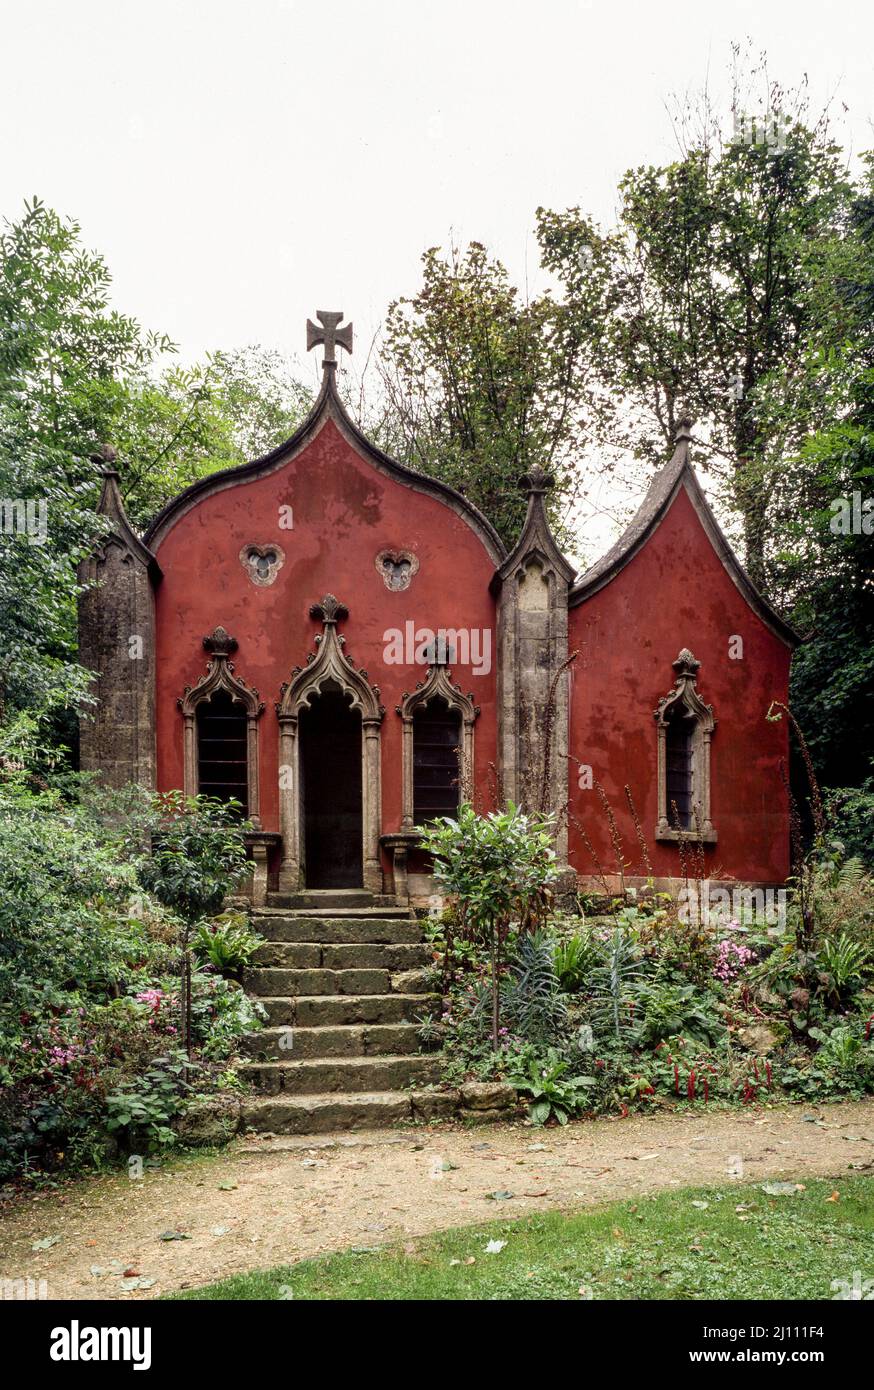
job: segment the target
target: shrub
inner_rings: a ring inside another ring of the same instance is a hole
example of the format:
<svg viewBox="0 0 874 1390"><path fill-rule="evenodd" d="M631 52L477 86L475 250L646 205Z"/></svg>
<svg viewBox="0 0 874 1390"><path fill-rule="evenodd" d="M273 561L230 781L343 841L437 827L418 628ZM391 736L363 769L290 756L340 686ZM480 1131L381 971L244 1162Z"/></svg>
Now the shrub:
<svg viewBox="0 0 874 1390"><path fill-rule="evenodd" d="M507 810L480 816L467 802L460 807L457 819L445 817L431 824L422 834L421 847L434 857L434 876L442 891L456 897L459 922L458 934L488 948L491 963L492 1041L495 1051L499 1046L500 971L503 948L511 930L524 931L535 925L546 907L548 887L556 876L555 855L549 838L550 820L528 816L511 805Z"/></svg>

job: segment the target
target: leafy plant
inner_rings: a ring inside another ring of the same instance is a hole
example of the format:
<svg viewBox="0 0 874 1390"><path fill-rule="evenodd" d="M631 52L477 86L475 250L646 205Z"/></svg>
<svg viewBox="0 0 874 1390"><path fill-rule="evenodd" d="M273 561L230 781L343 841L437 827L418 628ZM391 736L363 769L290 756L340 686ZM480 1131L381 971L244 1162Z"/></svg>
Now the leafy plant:
<svg viewBox="0 0 874 1390"><path fill-rule="evenodd" d="M143 1136L150 1146L171 1144L175 1137L169 1123L181 1108L189 1085L186 1076L191 1064L183 1054L177 1052L156 1059L141 1077L125 1083L106 1097L107 1127L110 1131L126 1131L129 1141Z"/></svg>
<svg viewBox="0 0 874 1390"><path fill-rule="evenodd" d="M707 1013L702 993L692 984L684 984L656 976L643 987L639 996L641 1015L634 1031L635 1042L640 1045L649 1047L681 1034L697 1042L712 1043L722 1030L715 1017Z"/></svg>
<svg viewBox="0 0 874 1390"><path fill-rule="evenodd" d="M515 1033L530 1042L554 1042L567 1025L567 1010L554 964L554 949L548 938L541 932L519 937L510 967L509 977L504 981L501 992L503 1016Z"/></svg>
<svg viewBox="0 0 874 1390"><path fill-rule="evenodd" d="M587 931L558 941L554 949L554 965L561 989L567 993L575 993L588 982L600 960L602 955L602 948L591 932Z"/></svg>
<svg viewBox="0 0 874 1390"><path fill-rule="evenodd" d="M628 933L617 927L613 931L606 945L604 958L593 973L593 1017L599 1030L611 1033L617 1043L633 1032L635 1006L642 979L642 966L638 947Z"/></svg>
<svg viewBox="0 0 874 1390"><path fill-rule="evenodd" d="M191 943L194 954L207 961L221 974L234 976L251 963L252 957L264 938L249 928L246 917L241 913L226 913L213 921L201 923L193 935Z"/></svg>
<svg viewBox="0 0 874 1390"><path fill-rule="evenodd" d="M459 922L458 934L488 947L491 966L492 1013L492 1044L496 1052L499 1044L500 970L504 945L512 929L522 932L534 926L545 908L548 888L556 876L555 853L550 840L550 818L529 816L512 806L480 817L469 803L462 804L456 819L444 817L428 826L421 835L421 847L434 858L434 874L441 891L456 897Z"/></svg>
<svg viewBox="0 0 874 1390"><path fill-rule="evenodd" d="M569 1117L584 1107L589 1091L596 1083L592 1077L568 1076L569 1064L555 1049L549 1048L544 1057L531 1058L526 1069L517 1071L508 1077L509 1082L519 1091L531 1097L529 1116L533 1123L543 1126L551 1116L561 1125L566 1125Z"/></svg>
<svg viewBox="0 0 874 1390"><path fill-rule="evenodd" d="M819 953L823 971L827 978L829 991L837 1002L853 992L853 987L860 987L870 962L870 953L868 949L845 934L842 934L836 938L825 938Z"/></svg>

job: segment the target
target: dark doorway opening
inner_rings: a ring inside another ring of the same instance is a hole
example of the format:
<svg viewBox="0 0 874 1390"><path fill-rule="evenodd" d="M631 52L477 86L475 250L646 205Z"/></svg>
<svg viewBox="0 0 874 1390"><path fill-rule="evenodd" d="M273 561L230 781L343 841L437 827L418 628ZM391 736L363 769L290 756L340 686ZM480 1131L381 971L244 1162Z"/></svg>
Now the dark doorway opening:
<svg viewBox="0 0 874 1390"><path fill-rule="evenodd" d="M304 831L305 881L308 888L360 888L363 883L362 843L362 728L360 712L350 708L350 697L333 682L326 682L311 704L301 711L299 722L302 814Z"/></svg>

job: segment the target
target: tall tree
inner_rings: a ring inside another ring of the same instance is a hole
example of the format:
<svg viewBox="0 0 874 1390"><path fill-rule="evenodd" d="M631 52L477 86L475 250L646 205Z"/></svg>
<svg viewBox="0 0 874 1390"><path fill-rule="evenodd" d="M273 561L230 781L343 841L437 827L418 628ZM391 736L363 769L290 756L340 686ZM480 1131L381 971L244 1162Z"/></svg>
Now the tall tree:
<svg viewBox="0 0 874 1390"><path fill-rule="evenodd" d="M663 167L645 166L629 171L621 181L618 226L604 233L578 206L559 213L539 208L536 226L544 265L559 278L570 333L586 342L585 361L598 376L601 439L643 460L661 461L672 442L681 405L695 414L700 448L723 487L723 499L740 512L748 571L761 589L773 589L769 560L774 541L769 526L769 471L774 459L796 452L806 434L826 417L821 399L793 388L794 410L776 409L775 382L806 381L807 332L823 267L840 255L853 189L825 120L811 121L805 91L790 93L768 81L761 111L755 115L736 74L732 105L733 129L726 135L709 99L690 100L680 113L681 158Z"/></svg>
<svg viewBox="0 0 874 1390"><path fill-rule="evenodd" d="M557 515L572 496L577 480L571 454L583 441L580 407L587 376L576 322L560 314L548 293L526 301L510 282L505 268L476 241L464 250L431 248L422 255L423 283L415 297L394 301L388 312L380 358L387 410L380 431L384 445L413 467L441 479L464 492L487 515L506 542L513 543L520 529L526 507L517 487L519 476L536 464L550 470L556 481L552 504Z"/></svg>

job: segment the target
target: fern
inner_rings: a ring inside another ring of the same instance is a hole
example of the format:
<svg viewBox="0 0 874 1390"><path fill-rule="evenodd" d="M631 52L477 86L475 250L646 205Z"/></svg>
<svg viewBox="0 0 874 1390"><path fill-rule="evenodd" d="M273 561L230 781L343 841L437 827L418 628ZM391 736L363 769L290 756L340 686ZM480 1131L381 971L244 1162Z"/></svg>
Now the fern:
<svg viewBox="0 0 874 1390"><path fill-rule="evenodd" d="M517 1034L531 1042L556 1041L567 1025L567 1011L556 972L552 944L541 932L521 937L511 963L509 976L502 985L502 1008L505 1019Z"/></svg>
<svg viewBox="0 0 874 1390"><path fill-rule="evenodd" d="M613 932L607 947L605 961L596 968L593 977L593 1018L599 1031L610 1031L618 1042L634 1030L634 1010L642 983L642 967L637 947L626 933L618 928Z"/></svg>

